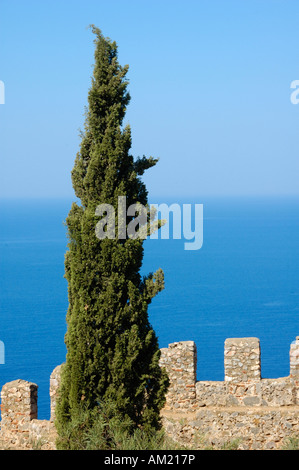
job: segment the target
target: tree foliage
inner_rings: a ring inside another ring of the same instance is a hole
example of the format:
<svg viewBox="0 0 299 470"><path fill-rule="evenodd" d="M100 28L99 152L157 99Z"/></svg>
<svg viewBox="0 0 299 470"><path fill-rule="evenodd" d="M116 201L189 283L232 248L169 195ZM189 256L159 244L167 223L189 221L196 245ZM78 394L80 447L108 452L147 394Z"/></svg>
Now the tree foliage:
<svg viewBox="0 0 299 470"><path fill-rule="evenodd" d="M92 26L95 37L95 61L91 87L89 91L84 132L72 173L72 180L75 193L81 204L73 203L66 221L69 241L65 261L65 275L68 282L69 305L67 315L67 330L65 338L67 349L66 361L63 367L61 387L57 410L57 430L72 420L82 407L92 412L107 399L116 405L117 413L125 419L130 419L134 427L159 428L159 412L164 403L168 380L165 371L159 367L160 352L157 337L148 319L148 307L154 296L164 288L164 277L161 269L144 279L140 273L143 257L143 239L98 239L94 230L99 219L96 215L96 206L106 202L117 209L118 196L126 196L127 206L138 202L147 207L147 190L140 176L158 161L144 156L135 160L130 153L131 143L131 130L129 125L123 127L123 121L130 98L127 78L128 66L123 67L118 63L117 45L108 38L104 38L100 30ZM116 229L119 220L116 216Z"/></svg>

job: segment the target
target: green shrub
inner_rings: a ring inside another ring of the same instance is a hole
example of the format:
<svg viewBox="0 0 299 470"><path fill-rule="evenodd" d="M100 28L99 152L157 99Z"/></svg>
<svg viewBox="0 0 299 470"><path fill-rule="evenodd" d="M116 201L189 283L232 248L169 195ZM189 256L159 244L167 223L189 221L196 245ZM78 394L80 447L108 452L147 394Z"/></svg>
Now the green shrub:
<svg viewBox="0 0 299 470"><path fill-rule="evenodd" d="M95 410L91 416L90 411L83 408L61 429L57 443L57 448L61 450L169 450L183 448L167 437L163 430L149 430L136 427L129 418L125 419L117 413L117 409L113 403L107 402Z"/></svg>

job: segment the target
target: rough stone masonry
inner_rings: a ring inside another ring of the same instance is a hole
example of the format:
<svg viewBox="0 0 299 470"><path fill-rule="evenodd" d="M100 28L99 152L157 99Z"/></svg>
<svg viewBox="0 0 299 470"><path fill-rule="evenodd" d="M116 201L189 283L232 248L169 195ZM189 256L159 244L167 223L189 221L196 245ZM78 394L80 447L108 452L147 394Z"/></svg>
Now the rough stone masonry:
<svg viewBox="0 0 299 470"><path fill-rule="evenodd" d="M245 449L277 449L282 447L288 438L299 437L299 336L292 343L290 349L290 376L276 379L261 379L261 362L260 343L258 338L229 338L224 343L224 364L225 368L224 381L197 381L195 376L197 355L195 343L191 342L170 343L169 347L161 350L161 364L168 372L171 384L167 396L166 405L163 412L165 429L174 439L186 444L199 440L207 446L219 446L236 439L240 441L239 446Z"/></svg>
<svg viewBox="0 0 299 470"><path fill-rule="evenodd" d="M167 433L175 440L187 446L193 445L210 446L221 448L224 444L237 439L239 449L280 449L288 438L299 437L299 335L290 347L290 373L287 377L268 379L261 379L261 364L260 343L258 338L229 338L224 343L224 381L196 381L197 351L194 341L176 342L161 350L160 366L166 368L170 379L170 385L166 399L166 404L162 412L163 425ZM50 380L51 416L49 421L37 419L37 385L23 380L16 380L3 386L1 394L1 438L13 438L17 442L40 440L46 441L49 449L55 449L55 407L60 385L61 364L53 370Z"/></svg>

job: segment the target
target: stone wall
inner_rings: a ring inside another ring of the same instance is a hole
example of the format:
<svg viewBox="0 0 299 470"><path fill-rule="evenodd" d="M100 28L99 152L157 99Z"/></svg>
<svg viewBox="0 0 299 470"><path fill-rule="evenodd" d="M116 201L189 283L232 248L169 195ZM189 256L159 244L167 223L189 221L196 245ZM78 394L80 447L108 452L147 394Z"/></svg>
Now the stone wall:
<svg viewBox="0 0 299 470"><path fill-rule="evenodd" d="M299 335L290 347L290 375L284 378L261 379L260 343L258 338L231 338L226 340L224 346L224 381L197 381L195 375L197 354L195 344L189 341L169 344L169 347L161 350L161 366L165 367L169 375L171 383L166 399L166 403L163 413L163 421L166 431L176 440L184 444L190 444L200 441L203 446L220 446L238 439L240 448L247 449L277 449L283 446L287 438L299 437Z"/></svg>
<svg viewBox="0 0 299 470"><path fill-rule="evenodd" d="M166 431L172 438L185 445L203 445L219 447L225 443L236 439L240 440L239 448L248 449L280 449L287 437L299 437L299 336L290 346L290 373L287 377L275 379L261 379L260 346L258 338L235 338L226 340L224 346L224 358L225 372L223 381L196 381L197 353L195 342L190 341L171 343L168 348L161 349L160 366L166 368L170 379L170 385L166 399L166 404L162 412L163 424ZM55 449L56 433L54 423L56 402L60 384L61 366L57 366L50 375L51 420L38 420L37 405L37 385L23 380L15 380L4 385L1 394L1 426L0 439L7 439L23 447L24 443L39 441L45 443L47 449Z"/></svg>
<svg viewBox="0 0 299 470"><path fill-rule="evenodd" d="M284 407L278 408L258 407L205 407L196 411L191 416L183 413L174 415L163 413L163 425L166 433L179 443L197 449L223 449L232 447L239 450L283 450L293 438L299 438L299 407Z"/></svg>
<svg viewBox="0 0 299 470"><path fill-rule="evenodd" d="M50 417L50 421L54 422L55 420L55 414L56 402L58 394L61 378L61 371L62 365L58 365L53 371L50 377L50 413L51 413Z"/></svg>
<svg viewBox="0 0 299 470"><path fill-rule="evenodd" d="M25 446L30 438L30 426L33 420L37 420L38 407L37 406L37 394L38 388L36 384L22 380L15 380L4 385L1 392L1 429L0 438L7 443L21 447Z"/></svg>
<svg viewBox="0 0 299 470"><path fill-rule="evenodd" d="M297 336L295 342L294 340L291 344L290 351L290 376L296 380L299 380L299 336Z"/></svg>
<svg viewBox="0 0 299 470"><path fill-rule="evenodd" d="M1 394L1 429L14 432L25 433L29 433L29 425L30 421L37 418L37 385L23 380L15 380L4 385Z"/></svg>
<svg viewBox="0 0 299 470"><path fill-rule="evenodd" d="M224 364L225 368L224 381L196 381L197 356L195 344L190 341L173 343L167 348L161 349L161 356L160 363L167 371L170 378L170 384L165 409L169 411L179 411L194 412L200 408L208 406L226 407L231 406L290 406L299 405L299 337L291 344L290 353L290 375L284 378L274 379L261 379L260 344L258 338L242 338L226 339L224 346Z"/></svg>
<svg viewBox="0 0 299 470"><path fill-rule="evenodd" d="M259 338L234 338L225 340L224 358L225 372L225 381L233 383L244 383L255 382L261 379L260 345Z"/></svg>
<svg viewBox="0 0 299 470"><path fill-rule="evenodd" d="M193 407L196 407L196 377L197 357L196 344L192 341L187 341L183 342L178 342L170 344L168 348L161 349L160 366L166 368L169 378L170 384L167 398L167 402L170 408L179 408L187 410Z"/></svg>

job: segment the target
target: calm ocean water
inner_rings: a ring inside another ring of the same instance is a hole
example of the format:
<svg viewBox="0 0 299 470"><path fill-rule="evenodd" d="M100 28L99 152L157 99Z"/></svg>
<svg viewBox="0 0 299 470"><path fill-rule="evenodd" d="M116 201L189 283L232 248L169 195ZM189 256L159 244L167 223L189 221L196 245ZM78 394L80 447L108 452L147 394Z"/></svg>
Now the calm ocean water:
<svg viewBox="0 0 299 470"><path fill-rule="evenodd" d="M149 309L150 320L159 338L160 347L165 347L172 342L191 339L196 342L198 353L197 380L224 380L224 341L228 337L257 336L261 342L262 375L266 378L285 376L289 374L289 346L299 332L299 199L283 198L220 199L206 198L192 201L184 199L183 203L204 203L204 245L199 251L184 251L184 240L146 240L143 268L144 275L161 267L165 274L165 290L154 299ZM37 383L39 387L39 419L48 419L50 415L49 377L53 369L65 359L64 335L66 328L65 319L67 308L67 284L64 278L64 256L67 242L64 222L72 201L0 201L0 339L5 345L5 364L0 364L0 388L6 382L19 378ZM152 203L171 202L152 199Z"/></svg>

